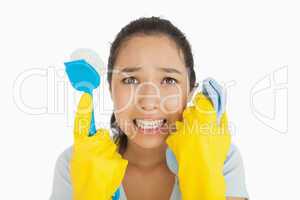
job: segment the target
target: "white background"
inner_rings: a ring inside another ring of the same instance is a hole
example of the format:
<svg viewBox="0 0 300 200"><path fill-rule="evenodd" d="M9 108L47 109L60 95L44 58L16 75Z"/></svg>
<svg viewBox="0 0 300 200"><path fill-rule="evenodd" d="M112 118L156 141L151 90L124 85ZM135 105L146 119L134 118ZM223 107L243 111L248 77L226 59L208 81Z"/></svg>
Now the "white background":
<svg viewBox="0 0 300 200"><path fill-rule="evenodd" d="M300 8L297 1L240 1L223 1L195 2L181 1L177 3L173 1L71 1L19 1L11 0L0 2L0 12L1 102L0 175L0 199L30 199L35 200L48 199L51 191L54 166L58 155L72 143L72 115L79 95L74 93L73 89L67 87L67 80L64 74L63 62L68 60L71 53L78 48L88 48L97 52L106 65L110 45L118 31L132 20L144 16L160 16L170 20L186 34L193 48L198 81L210 76L229 87L227 108L231 123L234 125L234 140L241 152L245 166L247 186L251 199L259 200L268 199L297 199L299 188L299 130L296 123L296 114L299 109L299 88L295 89L299 85L300 25ZM112 103L108 93L106 79L97 92L100 98L96 113L96 121L106 127L110 117ZM64 85L68 93L63 91Z"/></svg>

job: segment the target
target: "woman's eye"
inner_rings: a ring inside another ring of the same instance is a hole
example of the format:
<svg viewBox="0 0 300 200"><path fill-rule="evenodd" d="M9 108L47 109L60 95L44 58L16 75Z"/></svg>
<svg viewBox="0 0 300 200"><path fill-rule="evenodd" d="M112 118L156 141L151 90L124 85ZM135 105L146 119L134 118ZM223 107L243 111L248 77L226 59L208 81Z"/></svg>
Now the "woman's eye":
<svg viewBox="0 0 300 200"><path fill-rule="evenodd" d="M179 82L175 79L170 77L166 77L163 81L163 82L166 81L168 85L169 84L175 84Z"/></svg>
<svg viewBox="0 0 300 200"><path fill-rule="evenodd" d="M122 79L122 82L125 84L137 84L138 82L138 80L134 77L129 77ZM163 79L163 83L170 84L175 84L179 82L175 79L170 77L167 77Z"/></svg>
<svg viewBox="0 0 300 200"><path fill-rule="evenodd" d="M126 84L130 84L138 82L137 81L137 79L133 77L128 77L123 79L122 78L122 82Z"/></svg>

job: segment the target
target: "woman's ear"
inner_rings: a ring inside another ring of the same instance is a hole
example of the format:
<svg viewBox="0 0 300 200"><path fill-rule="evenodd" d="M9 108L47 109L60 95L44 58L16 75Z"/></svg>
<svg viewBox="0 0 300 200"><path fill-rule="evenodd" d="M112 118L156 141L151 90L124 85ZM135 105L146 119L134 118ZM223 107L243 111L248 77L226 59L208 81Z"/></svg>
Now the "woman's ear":
<svg viewBox="0 0 300 200"><path fill-rule="evenodd" d="M111 85L109 85L109 92L111 99L112 100L113 100L112 96L112 92Z"/></svg>
<svg viewBox="0 0 300 200"><path fill-rule="evenodd" d="M190 103L188 102L192 101L194 95L197 90L197 89L199 85L200 84L196 83L192 90L192 92L191 90L188 96L187 102Z"/></svg>

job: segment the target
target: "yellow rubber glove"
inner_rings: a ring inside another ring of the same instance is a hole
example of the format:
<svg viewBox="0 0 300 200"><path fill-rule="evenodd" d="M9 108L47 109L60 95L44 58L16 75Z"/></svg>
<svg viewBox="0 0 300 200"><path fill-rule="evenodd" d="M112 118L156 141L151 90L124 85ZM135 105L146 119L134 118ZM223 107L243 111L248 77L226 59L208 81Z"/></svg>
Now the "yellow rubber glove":
<svg viewBox="0 0 300 200"><path fill-rule="evenodd" d="M111 200L114 193L120 185L124 176L128 162L127 160L123 159L117 151L117 147L111 139L109 135L109 131L105 129L101 129L97 130L96 134L90 137L88 136L89 132L92 109L92 99L91 95L84 93L81 98L76 113L74 129L74 140L73 151L70 166L72 186L73 188L73 200Z"/></svg>
<svg viewBox="0 0 300 200"><path fill-rule="evenodd" d="M173 152L178 162L178 170L179 184L183 200L226 200L225 194L226 190L225 181L223 174L223 167L231 142L231 137L228 129L226 112L221 118L220 124L217 124L217 114L208 98L201 93L197 93L193 100L193 105L185 109L183 113L183 122L176 121L176 131L169 135L166 141L168 145Z"/></svg>

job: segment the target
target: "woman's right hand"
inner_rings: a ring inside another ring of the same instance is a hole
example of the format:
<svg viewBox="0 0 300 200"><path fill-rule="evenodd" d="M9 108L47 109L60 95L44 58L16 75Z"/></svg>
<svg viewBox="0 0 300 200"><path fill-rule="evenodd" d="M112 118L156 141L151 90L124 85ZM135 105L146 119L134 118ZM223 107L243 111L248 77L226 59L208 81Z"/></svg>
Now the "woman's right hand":
<svg viewBox="0 0 300 200"><path fill-rule="evenodd" d="M73 192L73 200L111 200L116 190L120 186L128 164L127 160L123 159L117 151L117 146L111 139L109 135L109 131L105 129L98 129L95 135L88 137L91 120L92 110L92 96L86 93L84 93L81 98L76 112L74 128L74 142L72 156L70 165L71 177Z"/></svg>

